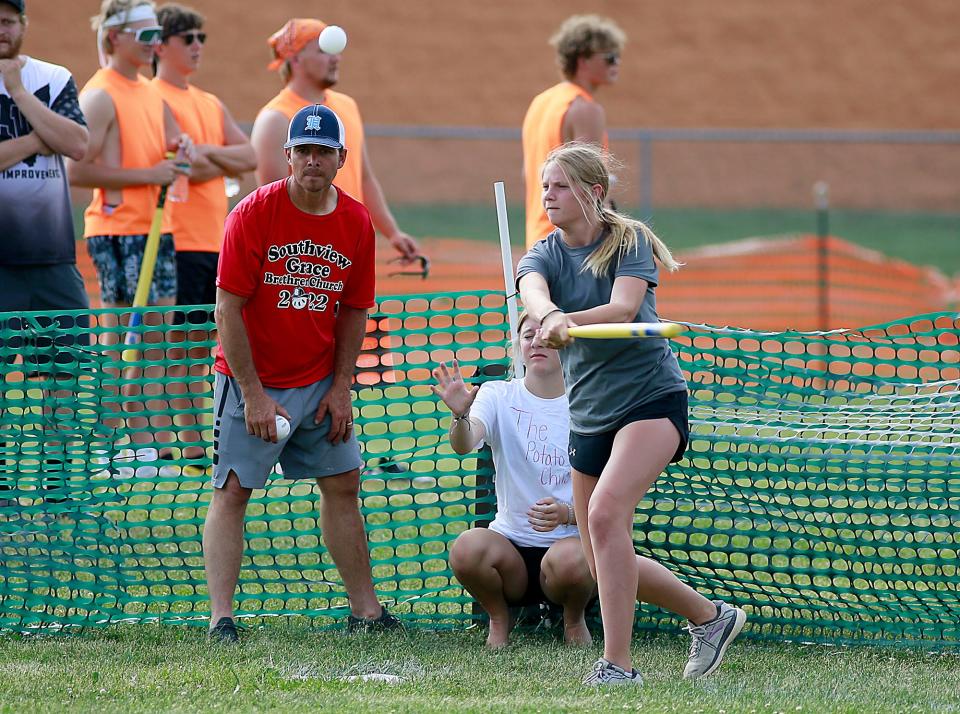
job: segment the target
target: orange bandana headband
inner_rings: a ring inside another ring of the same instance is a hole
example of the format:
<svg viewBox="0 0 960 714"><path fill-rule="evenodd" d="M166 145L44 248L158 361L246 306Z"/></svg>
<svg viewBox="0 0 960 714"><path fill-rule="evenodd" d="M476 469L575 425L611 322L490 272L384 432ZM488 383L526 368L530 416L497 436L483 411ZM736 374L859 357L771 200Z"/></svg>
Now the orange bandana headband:
<svg viewBox="0 0 960 714"><path fill-rule="evenodd" d="M267 65L269 70L278 70L285 61L299 53L309 42L318 38L322 30L327 26L324 22L314 19L295 18L290 20L279 30L272 35L267 41L273 51L275 59Z"/></svg>

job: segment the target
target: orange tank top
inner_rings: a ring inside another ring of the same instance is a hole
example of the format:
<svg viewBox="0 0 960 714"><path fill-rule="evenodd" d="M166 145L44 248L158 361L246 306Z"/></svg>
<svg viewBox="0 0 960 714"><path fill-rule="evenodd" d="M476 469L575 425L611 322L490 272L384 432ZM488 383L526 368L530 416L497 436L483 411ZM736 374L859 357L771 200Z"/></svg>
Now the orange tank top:
<svg viewBox="0 0 960 714"><path fill-rule="evenodd" d="M327 89L324 94L323 104L335 112L343 124L348 152L345 164L338 172L334 182L336 186L363 204L362 169L364 145L364 130L359 110L355 101L347 95ZM267 111L277 111L284 115L289 122L300 109L312 103L286 87L261 109L261 113Z"/></svg>
<svg viewBox="0 0 960 714"><path fill-rule="evenodd" d="M176 251L219 252L228 206L223 177L218 177L205 182L190 184L187 202L170 204L172 229ZM155 78L153 82L172 112L182 131L190 136L194 143L220 146L224 145L224 117L221 103L214 95L192 86L182 89L162 80Z"/></svg>
<svg viewBox="0 0 960 714"><path fill-rule="evenodd" d="M81 93L99 89L105 91L113 101L119 133L121 168L147 168L155 165L165 158L164 114L162 97L150 81L139 75L136 80L131 80L112 69L106 68L97 71L87 83ZM104 191L100 188L94 189L93 199L85 211L84 237L103 235L136 235L149 233L160 187L151 185L123 187L121 203L113 208L104 205ZM169 211L165 211L162 232L170 232L171 228Z"/></svg>
<svg viewBox="0 0 960 714"><path fill-rule="evenodd" d="M564 118L572 102L579 96L590 102L596 101L586 90L570 82L564 81L544 91L534 98L525 116L522 128L522 139L526 200L526 247L531 247L555 229L542 207L542 186L540 171L542 164L549 152L563 143L562 128ZM605 133L603 144L607 147L607 138Z"/></svg>

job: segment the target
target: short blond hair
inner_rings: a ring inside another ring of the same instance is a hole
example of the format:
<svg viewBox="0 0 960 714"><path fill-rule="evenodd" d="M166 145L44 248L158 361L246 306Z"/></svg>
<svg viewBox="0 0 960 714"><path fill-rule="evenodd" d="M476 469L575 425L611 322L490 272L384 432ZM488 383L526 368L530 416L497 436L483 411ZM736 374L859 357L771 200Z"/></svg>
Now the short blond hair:
<svg viewBox="0 0 960 714"><path fill-rule="evenodd" d="M572 79L576 73L578 61L581 57L588 57L599 52L621 52L626 42L626 35L612 19L596 15L573 15L563 22L558 30L550 39L550 43L557 52L557 62L565 79Z"/></svg>
<svg viewBox="0 0 960 714"><path fill-rule="evenodd" d="M155 3L150 0L102 0L100 13L90 18L92 29L96 31L100 30L104 22L111 17L122 13L126 13L133 9L142 5L147 5L155 10ZM113 48L108 36L104 32L103 39L103 45L104 51L108 54L112 54Z"/></svg>

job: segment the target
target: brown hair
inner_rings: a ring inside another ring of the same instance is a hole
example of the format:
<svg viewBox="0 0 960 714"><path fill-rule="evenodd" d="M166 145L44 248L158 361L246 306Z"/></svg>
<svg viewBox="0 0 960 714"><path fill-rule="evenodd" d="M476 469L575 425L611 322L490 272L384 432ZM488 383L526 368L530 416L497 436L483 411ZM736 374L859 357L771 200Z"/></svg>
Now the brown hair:
<svg viewBox="0 0 960 714"><path fill-rule="evenodd" d="M187 31L202 29L205 18L193 9L174 3L169 3L157 8L157 19L162 29L162 42L166 43L170 37ZM152 68L156 75L159 61L155 53L152 62Z"/></svg>
<svg viewBox="0 0 960 714"><path fill-rule="evenodd" d="M290 81L292 77L292 69L291 64L289 59L283 60L283 61L278 70L279 74L284 85L287 85Z"/></svg>
<svg viewBox="0 0 960 714"><path fill-rule="evenodd" d="M555 34L551 37L550 42L557 52L557 62L565 79L571 79L575 76L579 58L588 57L599 52L621 52L626 42L626 35L612 19L595 15L576 15L565 20Z"/></svg>
<svg viewBox="0 0 960 714"><path fill-rule="evenodd" d="M165 43L171 36L196 29L202 29L205 18L194 9L174 3L169 3L157 8L157 19L162 28L162 39Z"/></svg>

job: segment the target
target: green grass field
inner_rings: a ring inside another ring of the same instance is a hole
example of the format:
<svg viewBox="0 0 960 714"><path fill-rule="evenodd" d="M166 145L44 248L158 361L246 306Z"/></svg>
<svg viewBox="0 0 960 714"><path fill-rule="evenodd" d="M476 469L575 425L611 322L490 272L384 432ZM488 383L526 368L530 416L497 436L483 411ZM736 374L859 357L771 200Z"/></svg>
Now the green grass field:
<svg viewBox="0 0 960 714"><path fill-rule="evenodd" d="M960 656L956 636L956 529L950 530L951 457L903 461L902 450L878 448L851 462L823 462L848 451L836 443L797 469L804 440L844 438L820 428L816 412L787 421L762 417L753 392L706 380L694 389L695 398L719 411L744 398L740 427L724 424L693 436L690 474L661 481L658 500L642 508L636 521L653 548L668 561L713 572L712 588L732 580L776 606L811 639L827 617L837 617L832 626L877 631L871 614L880 611L888 637L916 620L920 606L929 646L950 648L950 654L881 646L837 647L754 642L739 643L719 676L695 685L679 680L689 641L680 635L636 640L636 664L648 680L643 691L584 691L577 683L598 653L564 650L551 637L526 635L504 653L487 653L480 629L351 638L337 632L310 632L301 618L265 618L240 650L222 650L203 643L203 629L149 624L114 626L68 638L0 636L0 711L124 710L519 711L960 711ZM82 489L96 498L86 516L43 520L41 499L0 522L0 569L14 573L0 584L11 612L19 608L13 590L28 591L24 609L51 622L81 623L95 593L101 618L173 613L203 617L207 605L198 536L209 488L202 479L120 481L97 472ZM444 617L460 614L460 593L448 576L444 544L466 525L467 503L472 486L445 445L432 452L445 430L423 385L370 388L358 417L371 455L426 451L410 458L412 474L437 473L439 488L415 488L407 477L374 476L363 483L374 569L384 599L410 600L413 611L427 613L438 595ZM339 589L324 582L332 562L321 550L311 486L283 486L250 509L241 612L293 612L344 604ZM7 417L28 436L15 445L37 488L40 394L14 382L4 393ZM847 409L845 420L883 414L885 435L903 426L883 406L905 406L889 393L869 410ZM765 444L748 466L733 435L772 439L789 427L793 442ZM345 683L338 678L376 671L407 677L403 686ZM745 384L767 369L710 365ZM777 636L763 626L770 609L754 605L751 635ZM914 420L909 442L921 447L930 435L924 422ZM470 329L435 324L433 338L449 331L465 337ZM696 356L734 354L731 348L700 348ZM879 461L894 466L877 491ZM836 398L836 406L863 407L867 400ZM783 352L798 355L796 339L784 340ZM942 402L943 424L957 410ZM875 358L887 365L898 355L881 353ZM741 355L761 348L743 341Z"/></svg>
<svg viewBox="0 0 960 714"><path fill-rule="evenodd" d="M960 657L954 654L742 642L731 648L723 668L711 678L690 684L680 678L688 641L682 636L636 640L634 648L635 664L645 677L645 687L593 691L578 684L599 651L597 645L586 650L565 649L547 634L522 635L509 647L495 654L485 650L481 631L349 636L339 631L313 632L305 627L273 622L262 629L248 632L241 647L229 648L207 644L200 628L124 626L74 637L32 637L0 640L0 712L176 711L403 712L549 712L570 711L733 712L947 712L960 710ZM343 677L381 671L404 678L403 684L343 681Z"/></svg>

